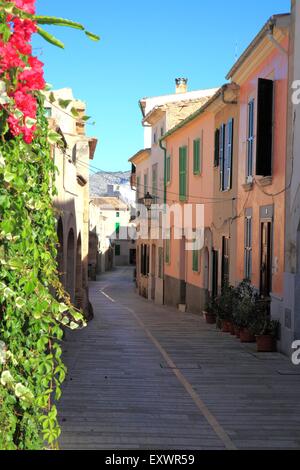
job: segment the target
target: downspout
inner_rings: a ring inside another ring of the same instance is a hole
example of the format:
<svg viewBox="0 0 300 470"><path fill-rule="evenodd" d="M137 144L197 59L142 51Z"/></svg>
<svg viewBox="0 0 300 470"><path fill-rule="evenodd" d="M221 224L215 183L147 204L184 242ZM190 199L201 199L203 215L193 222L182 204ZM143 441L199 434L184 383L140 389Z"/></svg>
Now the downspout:
<svg viewBox="0 0 300 470"><path fill-rule="evenodd" d="M167 202L167 190L166 171L167 152L167 148L163 146L163 139L160 139L159 141L159 145L161 149L164 153L164 203L166 206ZM165 282L163 279L163 304L165 304ZM164 245L163 252L163 267L165 263L165 243L163 239L163 247ZM164 275L163 278L164 280Z"/></svg>

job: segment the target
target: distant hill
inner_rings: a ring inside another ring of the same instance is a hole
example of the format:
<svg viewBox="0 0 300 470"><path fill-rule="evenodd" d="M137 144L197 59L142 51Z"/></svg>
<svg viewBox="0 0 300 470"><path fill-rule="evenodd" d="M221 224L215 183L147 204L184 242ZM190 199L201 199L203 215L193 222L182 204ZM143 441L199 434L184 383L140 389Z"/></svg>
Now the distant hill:
<svg viewBox="0 0 300 470"><path fill-rule="evenodd" d="M118 196L125 202L130 204L134 203L135 199L135 192L132 191L130 185L130 179L131 173L130 171L124 172L113 172L109 173L102 171L95 174L90 175L90 197L101 196L101 197L108 196Z"/></svg>

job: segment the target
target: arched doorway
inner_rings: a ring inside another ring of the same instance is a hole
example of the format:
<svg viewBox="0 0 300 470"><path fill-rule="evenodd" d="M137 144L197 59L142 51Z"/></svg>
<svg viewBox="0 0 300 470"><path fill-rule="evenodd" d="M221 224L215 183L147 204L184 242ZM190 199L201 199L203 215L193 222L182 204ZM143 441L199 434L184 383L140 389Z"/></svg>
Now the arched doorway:
<svg viewBox="0 0 300 470"><path fill-rule="evenodd" d="M57 254L57 266L60 280L63 284L64 272L64 250L63 229L63 225L62 220L63 219L59 218L57 226L57 235L58 239Z"/></svg>
<svg viewBox="0 0 300 470"><path fill-rule="evenodd" d="M83 271L82 266L82 248L81 235L80 233L77 241L76 260L76 274L75 295L75 299L77 308L81 308L82 307L83 299L82 293L83 283L82 275Z"/></svg>
<svg viewBox="0 0 300 470"><path fill-rule="evenodd" d="M72 302L74 302L75 292L75 240L74 233L73 229L70 229L68 236L67 247L67 264L66 287L67 291L69 294Z"/></svg>

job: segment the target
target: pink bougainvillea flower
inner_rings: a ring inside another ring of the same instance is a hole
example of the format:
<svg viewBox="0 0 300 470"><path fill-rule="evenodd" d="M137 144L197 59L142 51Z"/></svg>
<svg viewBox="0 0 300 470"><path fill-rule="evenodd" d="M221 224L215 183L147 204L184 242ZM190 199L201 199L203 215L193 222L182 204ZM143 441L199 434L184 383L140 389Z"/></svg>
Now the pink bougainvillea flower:
<svg viewBox="0 0 300 470"><path fill-rule="evenodd" d="M30 14L34 14L35 12L35 0L14 0L15 3L17 7L25 12Z"/></svg>

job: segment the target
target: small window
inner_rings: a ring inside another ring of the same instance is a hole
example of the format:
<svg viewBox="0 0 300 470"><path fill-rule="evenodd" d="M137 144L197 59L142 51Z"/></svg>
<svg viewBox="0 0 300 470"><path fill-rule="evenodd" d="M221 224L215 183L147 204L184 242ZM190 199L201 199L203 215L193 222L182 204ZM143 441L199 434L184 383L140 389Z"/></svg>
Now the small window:
<svg viewBox="0 0 300 470"><path fill-rule="evenodd" d="M44 110L45 117L50 118L52 117L52 108L50 107L45 107Z"/></svg>
<svg viewBox="0 0 300 470"><path fill-rule="evenodd" d="M161 127L161 138L164 134L164 129L165 128Z"/></svg>
<svg viewBox="0 0 300 470"><path fill-rule="evenodd" d="M117 237L119 237L120 229L120 224L118 221L115 225L115 232Z"/></svg>
<svg viewBox="0 0 300 470"><path fill-rule="evenodd" d="M116 212L116 217L119 218L120 216L120 212Z"/></svg>
<svg viewBox="0 0 300 470"><path fill-rule="evenodd" d="M179 150L179 195L180 201L186 201L187 195L187 147L181 147Z"/></svg>
<svg viewBox="0 0 300 470"><path fill-rule="evenodd" d="M193 251L193 272L198 273L199 271L199 259L200 253L198 249L194 250Z"/></svg>
<svg viewBox="0 0 300 470"><path fill-rule="evenodd" d="M251 282L252 274L252 217L246 217L245 220L245 273L245 279L250 280Z"/></svg>
<svg viewBox="0 0 300 470"><path fill-rule="evenodd" d="M158 250L159 263L158 266L158 275L159 279L163 279L163 259L164 261L163 252L163 248L160 247Z"/></svg>
<svg viewBox="0 0 300 470"><path fill-rule="evenodd" d="M194 175L199 175L201 172L201 140L199 139L193 141L193 171Z"/></svg>
<svg viewBox="0 0 300 470"><path fill-rule="evenodd" d="M165 246L165 260L166 264L170 264L171 262L171 248L170 231L167 235Z"/></svg>
<svg viewBox="0 0 300 470"><path fill-rule="evenodd" d="M77 158L77 149L76 145L75 145L72 150L72 160L73 164L76 164Z"/></svg>
<svg viewBox="0 0 300 470"><path fill-rule="evenodd" d="M169 183L170 183L171 179L171 156L168 156L166 162L166 182Z"/></svg>
<svg viewBox="0 0 300 470"><path fill-rule="evenodd" d="M253 176L253 163L254 141L254 114L255 102L252 98L248 104L248 127L247 148L247 161L246 176L248 177Z"/></svg>
<svg viewBox="0 0 300 470"><path fill-rule="evenodd" d="M155 129L153 136L153 140L154 144L157 144L157 132Z"/></svg>
<svg viewBox="0 0 300 470"><path fill-rule="evenodd" d="M115 256L120 256L121 254L121 246L119 245L115 245Z"/></svg>

